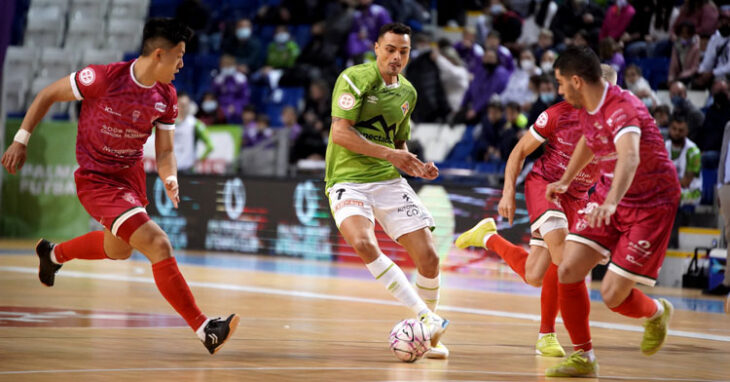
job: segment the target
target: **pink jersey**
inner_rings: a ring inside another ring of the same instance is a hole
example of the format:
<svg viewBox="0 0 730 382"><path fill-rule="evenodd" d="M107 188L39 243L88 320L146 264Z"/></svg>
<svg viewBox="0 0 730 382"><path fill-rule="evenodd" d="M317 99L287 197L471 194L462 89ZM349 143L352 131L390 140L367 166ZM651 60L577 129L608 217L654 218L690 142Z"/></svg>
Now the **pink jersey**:
<svg viewBox="0 0 730 382"><path fill-rule="evenodd" d="M596 192L605 197L610 189L616 160L616 150L615 143L623 134L631 132L640 134L640 162L631 185L619 205L630 207L649 207L669 203L676 203L681 192L676 170L669 158L663 140L654 120L643 103L629 91L624 91L619 86L610 85L606 90L596 113L591 113L584 109L580 111L580 123L588 146L601 163L601 177L596 187Z"/></svg>
<svg viewBox="0 0 730 382"><path fill-rule="evenodd" d="M582 135L579 125L579 110L566 102L562 101L550 107L539 116L534 124L530 129L530 133L540 142L548 141L543 154L534 164L532 171L543 177L550 182L558 181L564 172L576 145ZM568 194L581 199L595 182L598 172L598 166L593 162L580 171L568 189Z"/></svg>
<svg viewBox="0 0 730 382"><path fill-rule="evenodd" d="M81 168L100 173L111 174L136 165L142 158L144 145L156 125L158 129L172 130L177 113L177 97L175 87L171 84L157 83L151 86L144 86L136 80L133 73L135 60L104 65L91 65L69 76L75 97L83 102L78 124L78 131L76 151L77 160Z"/></svg>

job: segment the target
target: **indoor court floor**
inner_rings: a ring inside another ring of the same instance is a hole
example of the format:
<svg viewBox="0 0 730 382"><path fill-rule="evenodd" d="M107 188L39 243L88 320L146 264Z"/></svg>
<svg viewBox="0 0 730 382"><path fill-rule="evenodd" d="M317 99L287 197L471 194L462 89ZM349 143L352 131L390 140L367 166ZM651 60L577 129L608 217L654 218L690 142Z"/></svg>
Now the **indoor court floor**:
<svg viewBox="0 0 730 382"><path fill-rule="evenodd" d="M202 310L211 317L237 312L242 321L233 338L212 357L157 291L148 262L138 254L128 261L71 261L57 274L55 287L47 288L38 282L33 242L0 240L0 381L345 381L560 381L543 377L545 369L560 360L537 357L533 352L539 325L539 290L522 284L515 276L498 274L444 273L440 312L452 322L442 341L452 350L449 361L424 359L412 364L401 363L389 352L387 337L393 324L412 315L405 307L399 306L361 264L343 264L276 257L187 252L177 252L178 262ZM608 310L601 302L593 284L591 321L594 345L599 358L601 381L730 381L730 316L722 313L723 299L702 296L699 291L670 288L649 289L650 295L670 298L676 309L665 348L650 358L640 354L641 321L627 319ZM557 335L564 346L570 344L567 333L559 322Z"/></svg>

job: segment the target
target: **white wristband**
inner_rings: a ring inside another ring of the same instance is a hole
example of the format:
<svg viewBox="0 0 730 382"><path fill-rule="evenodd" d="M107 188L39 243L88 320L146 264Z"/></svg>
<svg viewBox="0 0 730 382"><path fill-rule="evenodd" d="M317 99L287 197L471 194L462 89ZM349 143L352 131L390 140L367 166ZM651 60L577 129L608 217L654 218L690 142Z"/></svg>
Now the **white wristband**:
<svg viewBox="0 0 730 382"><path fill-rule="evenodd" d="M175 175L171 175L166 178L165 179L165 183L167 183L171 181L175 181L173 182L177 183L177 177Z"/></svg>
<svg viewBox="0 0 730 382"><path fill-rule="evenodd" d="M20 128L17 132L13 140L26 146L27 146L29 140L31 135L27 130Z"/></svg>

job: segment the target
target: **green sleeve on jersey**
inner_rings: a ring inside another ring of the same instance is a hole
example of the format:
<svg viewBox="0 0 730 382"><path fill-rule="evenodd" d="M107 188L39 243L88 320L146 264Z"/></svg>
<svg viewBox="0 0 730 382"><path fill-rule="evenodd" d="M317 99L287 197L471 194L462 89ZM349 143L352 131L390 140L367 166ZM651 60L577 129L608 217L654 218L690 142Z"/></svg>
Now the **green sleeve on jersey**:
<svg viewBox="0 0 730 382"><path fill-rule="evenodd" d="M406 141L410 140L411 133L410 124L411 115L416 105L417 100L417 96L414 95L413 104L409 105L409 109L406 116L403 120L399 125L397 129L396 134L394 138L395 141Z"/></svg>
<svg viewBox="0 0 730 382"><path fill-rule="evenodd" d="M695 174L699 174L701 170L701 154L700 150L696 147L692 147L687 150L687 166L686 170Z"/></svg>
<svg viewBox="0 0 730 382"><path fill-rule="evenodd" d="M357 121L360 115L360 110L362 106L362 97L367 87L367 81L364 81L362 73L355 73L350 70L346 70L341 73L336 82L333 90L332 103L332 116L350 120Z"/></svg>

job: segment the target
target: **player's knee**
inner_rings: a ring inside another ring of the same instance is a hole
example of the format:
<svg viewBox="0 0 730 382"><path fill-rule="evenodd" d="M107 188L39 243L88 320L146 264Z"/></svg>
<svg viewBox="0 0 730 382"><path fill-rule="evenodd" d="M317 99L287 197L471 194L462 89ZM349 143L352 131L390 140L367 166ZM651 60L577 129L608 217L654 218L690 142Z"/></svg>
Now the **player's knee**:
<svg viewBox="0 0 730 382"><path fill-rule="evenodd" d="M168 238L164 233L160 235L156 235L152 240L151 244L151 248L156 257L163 259L173 256L172 246Z"/></svg>
<svg viewBox="0 0 730 382"><path fill-rule="evenodd" d="M133 248L128 248L130 249L117 250L112 253L107 253L107 257L108 257L113 260L126 260L130 258L133 252Z"/></svg>
<svg viewBox="0 0 730 382"><path fill-rule="evenodd" d="M615 307L621 304L626 297L619 289L615 287L610 283L605 282L601 284L601 288L600 290L602 298L606 306L610 307Z"/></svg>
<svg viewBox="0 0 730 382"><path fill-rule="evenodd" d="M373 240L369 238L365 237L360 237L362 238L357 238L353 241L352 246L359 255L373 255L378 252L378 248L377 243Z"/></svg>
<svg viewBox="0 0 730 382"><path fill-rule="evenodd" d="M429 253L429 255L424 258L419 265L418 269L420 274L425 277L432 278L436 277L439 273L439 268L440 260L438 256L434 253Z"/></svg>
<svg viewBox="0 0 730 382"><path fill-rule="evenodd" d="M562 264L558 266L558 279L560 283L572 283L575 277L575 272L569 267Z"/></svg>
<svg viewBox="0 0 730 382"><path fill-rule="evenodd" d="M535 287L539 287L542 286L542 275L535 271L530 269L527 269L525 273L525 281L530 285Z"/></svg>

